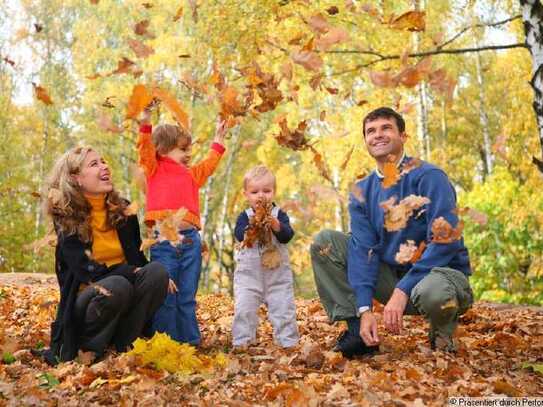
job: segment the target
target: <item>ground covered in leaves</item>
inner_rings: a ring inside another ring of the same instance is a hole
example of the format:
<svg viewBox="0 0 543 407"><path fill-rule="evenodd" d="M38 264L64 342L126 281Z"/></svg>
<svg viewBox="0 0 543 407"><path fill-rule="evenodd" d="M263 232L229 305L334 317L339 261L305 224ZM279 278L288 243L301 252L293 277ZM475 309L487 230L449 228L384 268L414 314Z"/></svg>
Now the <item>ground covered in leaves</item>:
<svg viewBox="0 0 543 407"><path fill-rule="evenodd" d="M39 405L131 405L244 406L254 405L293 406L379 406L442 406L449 396L543 396L543 312L539 309L520 307L504 307L479 303L463 317L457 338L459 350L456 355L430 351L426 337L427 324L419 317L406 317L406 328L401 336L382 335L381 352L373 357L349 361L329 350L343 327L329 324L317 300L297 300L297 308L301 342L296 349L286 351L274 346L269 323L262 323L259 330L259 344L244 351L232 350L230 334L233 306L230 298L220 295L200 297L198 313L204 340L202 348L196 354L209 361L221 358L222 364L209 364L190 374L176 374L146 366L137 357L110 353L103 361L93 364L83 354L79 360L52 368L32 356L29 349L48 343L49 327L58 297L54 279L26 276L15 281L0 279L0 347L3 359L0 363L0 406Z"/></svg>

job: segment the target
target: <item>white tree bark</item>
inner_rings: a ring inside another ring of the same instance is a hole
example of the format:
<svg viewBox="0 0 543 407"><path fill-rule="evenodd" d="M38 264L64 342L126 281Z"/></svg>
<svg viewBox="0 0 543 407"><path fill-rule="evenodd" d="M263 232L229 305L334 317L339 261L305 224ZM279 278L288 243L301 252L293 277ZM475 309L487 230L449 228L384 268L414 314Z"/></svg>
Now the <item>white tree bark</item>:
<svg viewBox="0 0 543 407"><path fill-rule="evenodd" d="M525 34L525 42L532 56L532 78L530 82L534 92L534 97L533 108L536 116L539 138L542 151L541 155L543 158L543 6L540 0L520 0L522 12ZM534 161L538 166L541 172L543 172L543 162L534 157Z"/></svg>
<svg viewBox="0 0 543 407"><path fill-rule="evenodd" d="M479 113L481 126L483 137L483 152L484 158L483 162L484 170L483 178L491 174L493 169L493 157L490 138L489 120L485 104L486 96L484 86L484 78L480 53L476 53L476 73L479 90ZM480 46L477 40L476 41L476 46Z"/></svg>

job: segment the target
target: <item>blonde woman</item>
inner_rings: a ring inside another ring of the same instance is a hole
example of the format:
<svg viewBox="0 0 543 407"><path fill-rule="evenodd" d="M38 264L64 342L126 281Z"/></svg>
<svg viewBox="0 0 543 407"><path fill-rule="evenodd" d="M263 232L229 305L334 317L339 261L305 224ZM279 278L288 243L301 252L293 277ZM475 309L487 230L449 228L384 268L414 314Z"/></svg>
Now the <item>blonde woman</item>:
<svg viewBox="0 0 543 407"><path fill-rule="evenodd" d="M58 239L55 256L55 267L60 290L60 302L58 306L56 319L52 324L50 348L42 354L50 365L74 359L79 350L93 351L100 357L108 346L112 346L118 351L124 351L140 335L166 297L168 286L168 273L159 263L149 263L140 249L141 241L137 216L125 214L128 202L121 198L113 186L109 167L100 155L90 147L76 147L65 153L56 163L52 171L48 186L48 197L45 207L46 212L52 217Z"/></svg>

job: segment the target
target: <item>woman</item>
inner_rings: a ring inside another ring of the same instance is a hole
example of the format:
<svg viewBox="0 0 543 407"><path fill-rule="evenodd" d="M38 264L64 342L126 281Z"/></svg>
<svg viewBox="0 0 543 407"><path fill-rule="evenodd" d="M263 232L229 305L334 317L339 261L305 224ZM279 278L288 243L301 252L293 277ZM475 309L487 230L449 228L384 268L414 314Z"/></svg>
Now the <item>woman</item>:
<svg viewBox="0 0 543 407"><path fill-rule="evenodd" d="M120 197L113 187L109 167L98 153L89 147L77 147L66 152L56 163L50 177L46 212L52 217L58 239L55 256L56 272L60 290L60 299L56 319L52 324L50 349L44 352L45 360L51 364L74 359L79 349L95 352L100 358L108 345L113 345L117 351L123 352L143 331L145 326L165 299L168 288L168 273L159 263L148 263L140 249L141 241L137 216L127 214L128 202Z"/></svg>

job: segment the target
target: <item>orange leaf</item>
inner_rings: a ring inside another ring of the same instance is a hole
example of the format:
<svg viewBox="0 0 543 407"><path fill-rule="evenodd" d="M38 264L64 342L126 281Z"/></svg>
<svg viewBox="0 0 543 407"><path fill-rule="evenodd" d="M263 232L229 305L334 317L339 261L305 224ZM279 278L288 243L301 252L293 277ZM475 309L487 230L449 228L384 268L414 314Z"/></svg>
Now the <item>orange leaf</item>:
<svg viewBox="0 0 543 407"><path fill-rule="evenodd" d="M455 242L453 241L459 240L462 236L463 225L462 221L459 221L457 227L453 228L449 222L443 217L439 217L433 221L431 229L432 235L432 242L437 243L441 243L445 244Z"/></svg>
<svg viewBox="0 0 543 407"><path fill-rule="evenodd" d="M394 29L401 30L415 31L416 32L425 30L425 11L409 11L393 19L389 24L390 27Z"/></svg>
<svg viewBox="0 0 543 407"><path fill-rule="evenodd" d="M313 161L318 170L320 175L324 178L333 183L333 181L327 164L322 155L312 148L311 148L313 152Z"/></svg>
<svg viewBox="0 0 543 407"><path fill-rule="evenodd" d="M189 121L187 113L183 109L173 96L165 90L158 88L153 88L153 96L161 100L168 109L173 115L177 122L186 129L189 130Z"/></svg>
<svg viewBox="0 0 543 407"><path fill-rule="evenodd" d="M334 27L329 30L327 34L315 40L315 45L318 50L325 51L329 49L334 45L351 40L348 32L342 28L338 28Z"/></svg>
<svg viewBox="0 0 543 407"><path fill-rule="evenodd" d="M175 22L179 20L182 17L183 13L183 6L181 5L178 9L175 16L174 15L173 21Z"/></svg>
<svg viewBox="0 0 543 407"><path fill-rule="evenodd" d="M398 82L396 78L388 72L384 71L385 72L370 72L369 77L370 75L370 79L374 85L381 87L394 87L398 85Z"/></svg>
<svg viewBox="0 0 543 407"><path fill-rule="evenodd" d="M384 174L383 184L382 184L384 188L388 188L394 185L399 181L400 177L400 173L396 165L396 163L392 162L386 162L383 167L383 176Z"/></svg>
<svg viewBox="0 0 543 407"><path fill-rule="evenodd" d="M384 226L387 231L392 232L400 230L407 226L408 220L412 216L414 211L431 202L427 197L414 195L410 195L403 199L396 205L396 197L394 196L385 201L380 203L380 205L383 209L384 213Z"/></svg>
<svg viewBox="0 0 543 407"><path fill-rule="evenodd" d="M128 119L135 119L152 100L153 96L149 93L144 85L139 84L134 86L133 90L128 103L126 117Z"/></svg>
<svg viewBox="0 0 543 407"><path fill-rule="evenodd" d="M325 16L321 14L317 14L309 18L308 24L312 30L318 33L325 33L329 31L331 27L328 22Z"/></svg>
<svg viewBox="0 0 543 407"><path fill-rule="evenodd" d="M344 172L351 158L353 151L354 153L355 146L353 145L352 147L346 155L341 165L340 166L340 171Z"/></svg>
<svg viewBox="0 0 543 407"><path fill-rule="evenodd" d="M54 103L53 102L46 89L34 83L32 83L32 84L34 88L35 94L37 98L47 105L51 105Z"/></svg>
<svg viewBox="0 0 543 407"><path fill-rule="evenodd" d="M147 30L150 24L150 21L148 20L143 20L139 22L134 26L134 30L135 34L142 36L146 35L150 35L148 31Z"/></svg>

